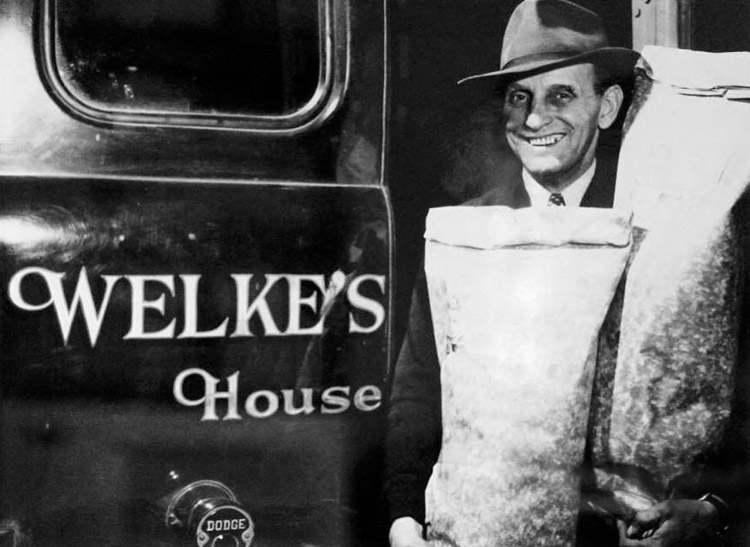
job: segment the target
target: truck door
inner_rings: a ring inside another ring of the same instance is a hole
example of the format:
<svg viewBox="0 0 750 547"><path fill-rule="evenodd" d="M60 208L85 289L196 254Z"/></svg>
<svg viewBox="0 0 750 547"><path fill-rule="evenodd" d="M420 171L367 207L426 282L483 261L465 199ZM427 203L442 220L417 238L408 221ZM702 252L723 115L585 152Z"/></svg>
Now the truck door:
<svg viewBox="0 0 750 547"><path fill-rule="evenodd" d="M129 546L365 545L377 542L379 463L390 334L391 221L383 174L385 91L385 3L378 0L199 0L136 0L126 3L101 0L7 0L0 9L0 211L0 360L0 545Z"/></svg>

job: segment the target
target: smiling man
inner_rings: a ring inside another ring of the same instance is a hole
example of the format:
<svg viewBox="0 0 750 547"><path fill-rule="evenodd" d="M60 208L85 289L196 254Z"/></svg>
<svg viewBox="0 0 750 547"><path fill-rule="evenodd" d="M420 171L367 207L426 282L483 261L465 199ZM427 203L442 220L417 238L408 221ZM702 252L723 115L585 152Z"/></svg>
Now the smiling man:
<svg viewBox="0 0 750 547"><path fill-rule="evenodd" d="M504 36L499 70L471 76L458 83L491 78L501 96L506 138L510 149L523 165L521 180L506 180L470 204L477 205L505 205L515 208L540 205L611 207L613 203L616 157L597 162L602 132L612 127L621 111L625 95L622 82L632 82L633 68L639 54L629 49L609 46L600 18L594 13L566 0L527 0L520 4L510 18Z"/></svg>
<svg viewBox="0 0 750 547"><path fill-rule="evenodd" d="M623 91L619 85L611 85L602 90L597 79L597 70L594 64L584 63L564 67L509 83L504 99L504 112L508 145L523 164L527 189L531 196L535 196L534 182L551 192L569 196L574 199L565 200L567 205L578 205L592 177L600 131L608 128L614 123L623 101Z"/></svg>
<svg viewBox="0 0 750 547"><path fill-rule="evenodd" d="M613 207L617 157L601 155L603 132L612 127L622 110L625 94L621 82L630 80L638 54L631 50L609 46L600 18L594 13L566 0L524 0L511 15L504 36L499 69L469 77L458 83L487 78L493 80L502 100L502 120L509 148L522 164L521 176L501 181L492 189L467 204L477 206L503 205L513 208L544 206L591 207ZM389 537L392 547L417 547L426 545L425 537L442 545L440 537L425 536L425 490L441 448L442 433L440 365L438 361L425 276L420 277L414 291L408 331L397 362L392 385L386 453L386 499L391 524ZM620 531L595 527L579 535L579 545L643 545L664 547L698 545L720 525L721 499L701 499L666 501L619 523ZM483 503L466 491L466 497L454 503ZM486 538L486 545L503 545L503 538Z"/></svg>

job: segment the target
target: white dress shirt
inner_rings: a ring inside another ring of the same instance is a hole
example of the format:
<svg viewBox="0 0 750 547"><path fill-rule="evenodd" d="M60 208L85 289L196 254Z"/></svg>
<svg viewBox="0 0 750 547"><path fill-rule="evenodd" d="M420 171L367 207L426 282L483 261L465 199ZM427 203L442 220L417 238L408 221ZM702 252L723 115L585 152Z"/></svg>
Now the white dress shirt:
<svg viewBox="0 0 750 547"><path fill-rule="evenodd" d="M571 207L579 207L584 195L590 185L594 175L596 166L596 159L589 168L576 180L559 193L563 196L566 206ZM530 198L531 206L547 206L549 198L552 193L539 183L523 168L522 175L524 186Z"/></svg>

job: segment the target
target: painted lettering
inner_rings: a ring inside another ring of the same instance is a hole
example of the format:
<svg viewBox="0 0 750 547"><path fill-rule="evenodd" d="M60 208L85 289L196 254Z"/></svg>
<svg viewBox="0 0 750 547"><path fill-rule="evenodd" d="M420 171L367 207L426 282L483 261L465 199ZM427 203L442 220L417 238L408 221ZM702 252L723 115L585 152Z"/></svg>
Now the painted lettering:
<svg viewBox="0 0 750 547"><path fill-rule="evenodd" d="M274 392L266 390L262 390L260 391L254 392L246 399L245 410L248 415L258 418L266 418L276 413L279 407L279 402L278 397ZM258 400L266 400L265 409L262 410L258 408Z"/></svg>
<svg viewBox="0 0 750 547"><path fill-rule="evenodd" d="M231 274L236 284L236 312L237 322L235 331L231 337L246 336L253 336L249 327L249 320L257 313L261 320L266 335L278 335L282 334L275 323L272 312L266 299L271 288L285 276L276 274L265 274L265 283L261 291L248 306L252 274Z"/></svg>
<svg viewBox="0 0 750 547"><path fill-rule="evenodd" d="M183 283L185 292L184 307L184 327L182 332L177 338L212 338L225 336L228 322L228 317L217 327L209 331L198 331L198 285L201 275L180 275Z"/></svg>
<svg viewBox="0 0 750 547"><path fill-rule="evenodd" d="M241 419L237 411L238 395L237 397L239 371L227 377L227 391L221 392L216 389L220 381L201 368L191 368L183 371L176 377L173 386L173 394L177 402L185 406L191 407L204 405L204 412L200 421L209 421L218 420L216 409L216 399L227 399L227 414L221 419L228 420ZM194 375L202 378L204 388L202 397L195 399L188 399L184 393L184 383L187 378Z"/></svg>
<svg viewBox="0 0 750 547"><path fill-rule="evenodd" d="M322 407L321 412L325 414L334 414L344 412L349 408L350 404L349 398L350 388L349 386L333 386L323 391L321 398L322 402Z"/></svg>
<svg viewBox="0 0 750 547"><path fill-rule="evenodd" d="M375 281L378 285L382 293L385 293L385 277L380 275L374 275L366 274L353 279L348 288L347 292L347 296L351 305L355 308L368 312L374 317L371 326L362 326L355 321L353 314L350 314L349 331L353 333L371 333L376 331L383 323L385 319L385 309L382 303L364 296L359 292L361 284L366 281Z"/></svg>
<svg viewBox="0 0 750 547"><path fill-rule="evenodd" d="M10 300L16 307L29 312L40 312L51 307L55 312L64 343L68 344L76 318L80 316L92 346L97 344L116 285L130 291L130 322L123 340L150 340L269 336L318 336L323 335L326 311L320 304L326 291L325 276L316 274L230 274L234 284L234 317L226 316L227 310L221 309L222 314L201 330L199 301L216 302L216 298L200 298L201 274L163 275L100 275L104 290L99 303L95 301L86 268L80 268L72 296L66 297L64 279L67 274L38 267L30 267L19 270L11 277L8 289ZM378 299L385 297L385 275L363 274L350 279L345 295L351 307L348 325L348 332L370 334L381 328L386 320L386 306ZM24 286L31 277L40 277L50 295L37 302L24 293ZM328 406L335 411L341 404L335 391ZM174 302L181 287L182 302ZM156 325L147 322L147 318L156 319ZM182 330L176 335L177 325L181 322ZM124 300L117 297L118 306ZM234 324L230 333L230 323L234 319Z"/></svg>
<svg viewBox="0 0 750 547"><path fill-rule="evenodd" d="M376 409L381 405L382 395L380 389L375 386L364 386L358 389L353 398L355 407L362 411L371 411Z"/></svg>
<svg viewBox="0 0 750 547"><path fill-rule="evenodd" d="M14 304L21 309L28 311L40 311L52 305L55 310L63 339L64 344L68 343L73 321L77 311L80 306L92 348L96 343L114 286L122 276L105 275L101 277L105 280L105 293L98 310L95 304L85 267L80 270L74 294L69 305L65 297L62 282L65 274L54 272L40 267L30 267L18 271L11 279L9 285L9 297ZM45 280L50 296L48 300L40 304L31 304L24 299L21 287L24 279L31 275L38 275Z"/></svg>
<svg viewBox="0 0 750 547"><path fill-rule="evenodd" d="M357 388L350 400L351 386L331 386L323 391L319 402L314 401L314 390L309 388L281 390L281 395L271 390L260 390L249 393L245 399L244 408L246 414L251 417L261 419L268 418L282 412L287 415L310 415L317 411L323 414L335 414L342 413L352 408L364 412L374 411L381 406L382 396L381 391L377 386L368 385ZM173 396L179 404L190 407L204 406L201 421L234 420L242 418L237 411L240 396L238 392L239 380L239 370L226 378L227 391L218 391L220 380L201 368L190 368L180 373L176 378L173 385ZM200 386L192 386L201 395L189 399L185 393L185 382L190 376L202 382L202 391ZM226 399L226 414L220 418L216 408L218 399ZM302 401L301 406L295 406L300 394Z"/></svg>
<svg viewBox="0 0 750 547"><path fill-rule="evenodd" d="M300 327L302 307L308 307L312 312L316 312L317 306L317 293L313 291L309 296L303 298L302 293L303 281L311 282L322 293L326 291L324 275L296 275L288 277L289 286L289 324L285 335L321 335L323 332L323 322L324 318L320 317L317 323L311 327L307 328Z"/></svg>
<svg viewBox="0 0 750 547"><path fill-rule="evenodd" d="M161 293L155 300L146 300L146 283L161 284L169 290L170 296L174 296L174 280L172 276L166 275L133 275L126 277L130 284L132 293L131 306L131 329L124 337L124 339L166 339L173 338L175 326L174 320L161 330L149 332L145 332L145 313L147 309L154 309L164 316L165 310L165 294Z"/></svg>
<svg viewBox="0 0 750 547"><path fill-rule="evenodd" d="M301 407L296 407L294 403L295 397L295 390L282 390L282 392L284 403L284 412L289 415L308 414L314 413L313 394L313 390L310 388L302 388L301 390L303 403Z"/></svg>

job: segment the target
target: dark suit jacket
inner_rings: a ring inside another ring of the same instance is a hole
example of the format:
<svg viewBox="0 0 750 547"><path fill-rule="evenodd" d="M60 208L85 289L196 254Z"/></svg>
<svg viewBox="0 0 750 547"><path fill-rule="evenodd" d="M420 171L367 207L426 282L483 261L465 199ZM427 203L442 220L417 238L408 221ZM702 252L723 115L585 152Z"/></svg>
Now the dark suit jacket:
<svg viewBox="0 0 750 547"><path fill-rule="evenodd" d="M421 271L413 293L407 333L394 371L389 412L389 427L386 441L385 492L389 522L405 515L424 523L424 493L434 465L439 455L442 435L440 371L435 344L425 276ZM613 204L616 173L616 157L609 160L598 158L594 177L581 203L582 207L610 208ZM518 179L512 180L465 204L476 206L501 205L517 208L530 207L530 200L519 173Z"/></svg>
<svg viewBox="0 0 750 547"><path fill-rule="evenodd" d="M596 170L591 183L582 199L580 207L590 207L609 208L613 206L614 199L616 172L616 164L611 161L598 160ZM517 178L490 191L479 197L465 203L465 205L483 206L500 205L515 208L530 207L530 199L519 174Z"/></svg>

